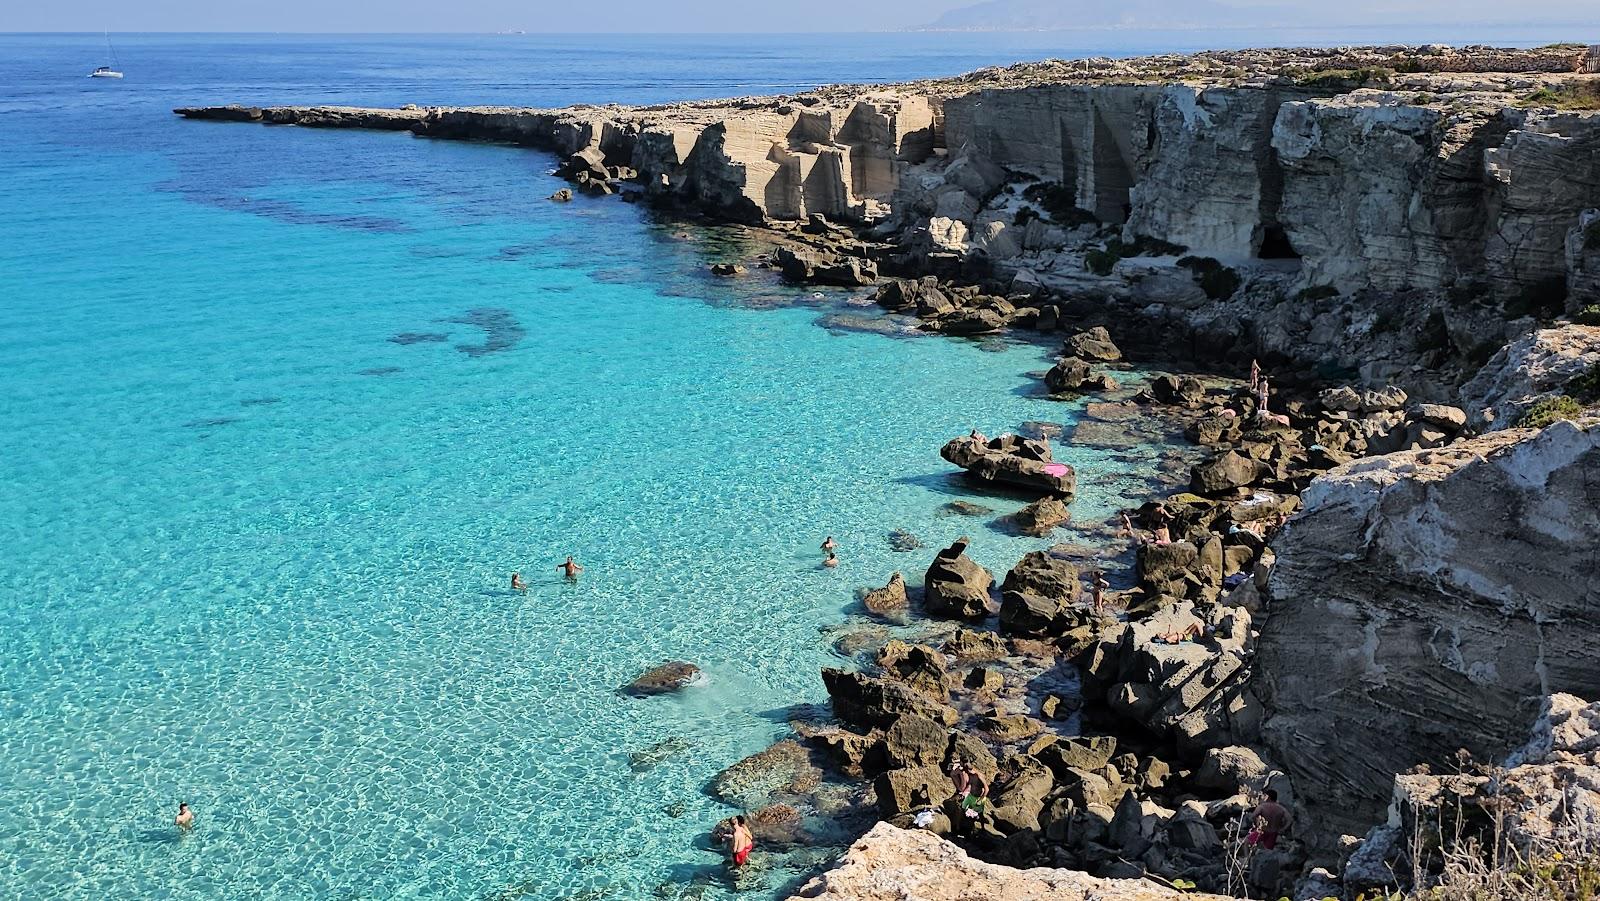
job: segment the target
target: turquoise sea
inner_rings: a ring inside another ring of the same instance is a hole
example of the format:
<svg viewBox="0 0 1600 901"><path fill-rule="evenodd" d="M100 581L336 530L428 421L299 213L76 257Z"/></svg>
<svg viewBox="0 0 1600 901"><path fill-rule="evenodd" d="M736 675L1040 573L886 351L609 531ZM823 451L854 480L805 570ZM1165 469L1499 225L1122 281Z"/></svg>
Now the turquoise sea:
<svg viewBox="0 0 1600 901"><path fill-rule="evenodd" d="M1049 37L697 38L114 36L123 82L83 78L105 59L101 36L0 36L0 412L0 896L36 898L652 898L719 869L697 838L728 811L703 791L713 774L783 734L786 708L826 700L816 671L840 660L823 629L850 616L855 591L901 569L915 582L937 546L967 532L979 560L999 572L1041 542L938 511L960 497L1014 510L1019 501L970 495L936 453L942 442L975 426L994 434L1030 420L1070 423L1079 411L1036 394L1047 348L829 329L829 314L878 315L847 292L788 289L761 272L737 283L710 278L704 268L739 251L727 234L683 228L611 199L550 205L552 159L526 150L367 134L177 121L170 107L202 102L507 103L546 105L770 92L830 80L901 80L1053 54ZM1127 460L1074 448L1083 488L1074 515L1091 522L1143 489ZM698 662L710 679L676 698L628 699L614 688L669 658ZM689 749L640 774L627 755L674 737ZM180 798L194 805L198 827L181 841L170 823ZM771 872L743 897L775 897L795 873ZM886 540L890 528L912 530L928 547L897 554ZM555 565L571 553L588 569L576 585L557 578ZM844 565L818 567L817 542L837 537ZM507 589L511 570L529 578L526 595Z"/></svg>

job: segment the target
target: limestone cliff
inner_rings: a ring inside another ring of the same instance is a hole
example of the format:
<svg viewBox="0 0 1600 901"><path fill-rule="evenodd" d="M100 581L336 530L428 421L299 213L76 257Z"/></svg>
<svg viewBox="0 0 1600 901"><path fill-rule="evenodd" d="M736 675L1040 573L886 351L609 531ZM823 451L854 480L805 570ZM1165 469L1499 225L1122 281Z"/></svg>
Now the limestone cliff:
<svg viewBox="0 0 1600 901"><path fill-rule="evenodd" d="M639 107L583 106L560 110L487 107L397 109L208 107L178 110L190 118L410 131L422 136L511 142L577 158L603 194L627 187L656 202L745 223L803 221L814 215L872 227L880 246L850 252L876 261L882 273L938 274L991 282L993 293L1091 302L1108 321L1136 316L1158 326L1140 330L1165 348L1189 343L1200 355L1235 354L1359 375L1363 381L1456 384L1493 351L1531 329L1536 315L1600 304L1600 112L1563 111L1539 98L1591 95L1600 77L1580 73L1588 58L1574 49L1508 50L1432 46L1218 52L1121 60L1044 61L937 80L885 86L830 86L789 95Z"/></svg>
<svg viewBox="0 0 1600 901"><path fill-rule="evenodd" d="M1129 879L1102 879L1074 870L1040 868L1021 870L976 861L956 846L924 830L906 830L881 822L851 847L841 862L832 870L809 882L790 898L831 901L963 901L980 898L989 901L1163 901L1218 899L1222 896L1180 892L1149 881Z"/></svg>
<svg viewBox="0 0 1600 901"><path fill-rule="evenodd" d="M1424 761L1439 765L1463 747L1482 759L1498 759L1514 746L1534 712L1529 703L1552 692L1600 694L1600 668L1594 664L1593 639L1600 624L1600 425L1591 419L1582 425L1561 421L1536 434L1521 429L1501 432L1435 450L1404 452L1355 462L1318 478L1304 494L1305 507L1275 544L1279 557L1269 583L1271 602L1259 640L1256 687L1268 712L1262 735L1292 777L1310 819L1324 835L1360 831L1388 805L1392 776Z"/></svg>

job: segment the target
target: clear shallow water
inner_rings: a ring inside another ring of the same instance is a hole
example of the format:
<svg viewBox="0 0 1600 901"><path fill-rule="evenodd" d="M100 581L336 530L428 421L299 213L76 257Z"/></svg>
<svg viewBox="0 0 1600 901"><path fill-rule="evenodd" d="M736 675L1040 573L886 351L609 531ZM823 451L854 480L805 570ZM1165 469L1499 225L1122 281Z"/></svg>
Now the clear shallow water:
<svg viewBox="0 0 1600 901"><path fill-rule="evenodd" d="M819 630L844 618L855 591L900 568L915 580L936 546L967 533L980 560L999 572L1040 542L936 512L961 496L1011 510L1018 502L965 495L936 448L974 425L994 434L1028 420L1066 422L1075 410L1033 394L1043 348L829 331L818 317L853 306L837 291L819 302L758 275L735 284L703 274L731 248L612 200L549 204L551 159L528 151L370 134L179 122L167 110L186 102L563 102L650 99L773 89L763 47L722 43L713 63L695 40L648 45L652 84L618 81L615 56L548 38L539 54L482 39L132 38L119 41L124 83L81 78L98 61L94 39L0 37L0 271L6 272L0 379L0 894L30 897L421 897L638 898L717 866L694 839L726 810L702 792L712 774L781 735L786 707L825 699L816 670L838 659ZM937 42L884 58L863 56L864 43L810 55L813 77L903 79L1002 61L1004 44L948 55ZM1079 450L1079 520L1105 516L1138 483L1106 456ZM699 662L711 679L677 699L632 700L613 692L644 668L674 657ZM675 736L691 749L640 775L626 755ZM200 826L178 842L169 822L180 797L195 805ZM826 533L841 541L843 566L821 570L814 547ZM885 538L895 526L913 530L929 547L898 555ZM556 579L554 565L571 552L589 569L576 586ZM774 873L746 897L773 896L791 874ZM505 590L513 568L533 584L525 595Z"/></svg>

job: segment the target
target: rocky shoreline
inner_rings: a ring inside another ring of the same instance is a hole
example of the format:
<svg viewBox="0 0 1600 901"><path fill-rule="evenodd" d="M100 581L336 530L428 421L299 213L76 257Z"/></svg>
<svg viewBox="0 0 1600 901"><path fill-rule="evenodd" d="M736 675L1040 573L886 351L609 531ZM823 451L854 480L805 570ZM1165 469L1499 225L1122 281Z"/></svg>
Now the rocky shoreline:
<svg viewBox="0 0 1600 901"><path fill-rule="evenodd" d="M643 107L398 109L205 107L177 110L186 118L405 131L424 137L501 141L555 152L574 189L765 228L779 247L759 260L717 260L719 276L766 264L794 282L869 288L888 315L921 330L968 338L1011 330L1062 336L1060 358L1040 387L1063 397L1107 393L1087 419L1119 428L1181 428L1200 456L1174 458L1181 484L1129 513L1134 534L1103 538L1133 555L1104 606L1089 602L1101 557L1064 544L1026 556L998 581L956 544L935 553L918 587L897 573L862 598L869 615L913 628L850 638L864 666L823 672L832 710L794 718L794 737L723 772L711 792L752 815L758 843L776 849L811 845L800 807L832 815L849 831L875 819L948 837L986 862L1141 880L1127 897L1169 897L1147 880L1233 895L1317 897L1406 884L1427 866L1396 836L1445 790L1405 775L1396 814L1396 774L1445 765L1459 748L1480 760L1503 760L1533 720L1594 723L1565 692L1600 698L1600 664L1588 643L1600 620L1600 308L1600 76L1600 51L1567 45L1535 49L1401 47L1258 51L1027 64L903 86L833 86L788 96ZM940 453L977 483L1031 496L1014 527L1043 536L1069 519L1077 474L1054 458L1050 436L954 436ZM1544 834L1594 825L1600 781L1570 764L1530 776L1519 804L1543 811ZM941 845L876 827L839 873L897 854L960 880L1007 880ZM1127 356L1240 375L1253 358L1265 365L1271 388L1177 373L1124 392L1109 368ZM1269 787L1298 815L1279 848L1246 852L1239 822ZM954 762L970 763L992 789L976 820L952 802ZM804 888L797 897L878 898L841 875ZM687 684L692 666L681 662L628 690L646 694ZM1584 737L1517 759L1525 767L1589 752ZM1482 782L1450 789L1489 804ZM1037 897L1020 881L995 896ZM1550 792L1582 802L1550 809Z"/></svg>

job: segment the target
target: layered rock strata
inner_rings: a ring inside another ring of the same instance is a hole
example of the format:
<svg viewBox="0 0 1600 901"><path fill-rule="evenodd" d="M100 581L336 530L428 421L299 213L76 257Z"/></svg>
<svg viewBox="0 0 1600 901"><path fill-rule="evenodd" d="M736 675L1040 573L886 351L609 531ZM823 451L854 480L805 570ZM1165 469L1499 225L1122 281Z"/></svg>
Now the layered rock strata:
<svg viewBox="0 0 1600 901"><path fill-rule="evenodd" d="M1600 625L1600 424L1586 423L1558 422L1540 432L1504 431L1434 450L1401 452L1349 464L1315 481L1304 494L1305 507L1274 546L1279 556L1268 586L1273 602L1260 632L1256 686L1269 712L1261 730L1326 833L1357 832L1387 806L1391 776L1420 762L1445 760L1459 748L1489 760L1511 749L1531 715L1525 701L1554 692L1600 695L1600 668L1595 665L1592 637Z"/></svg>

